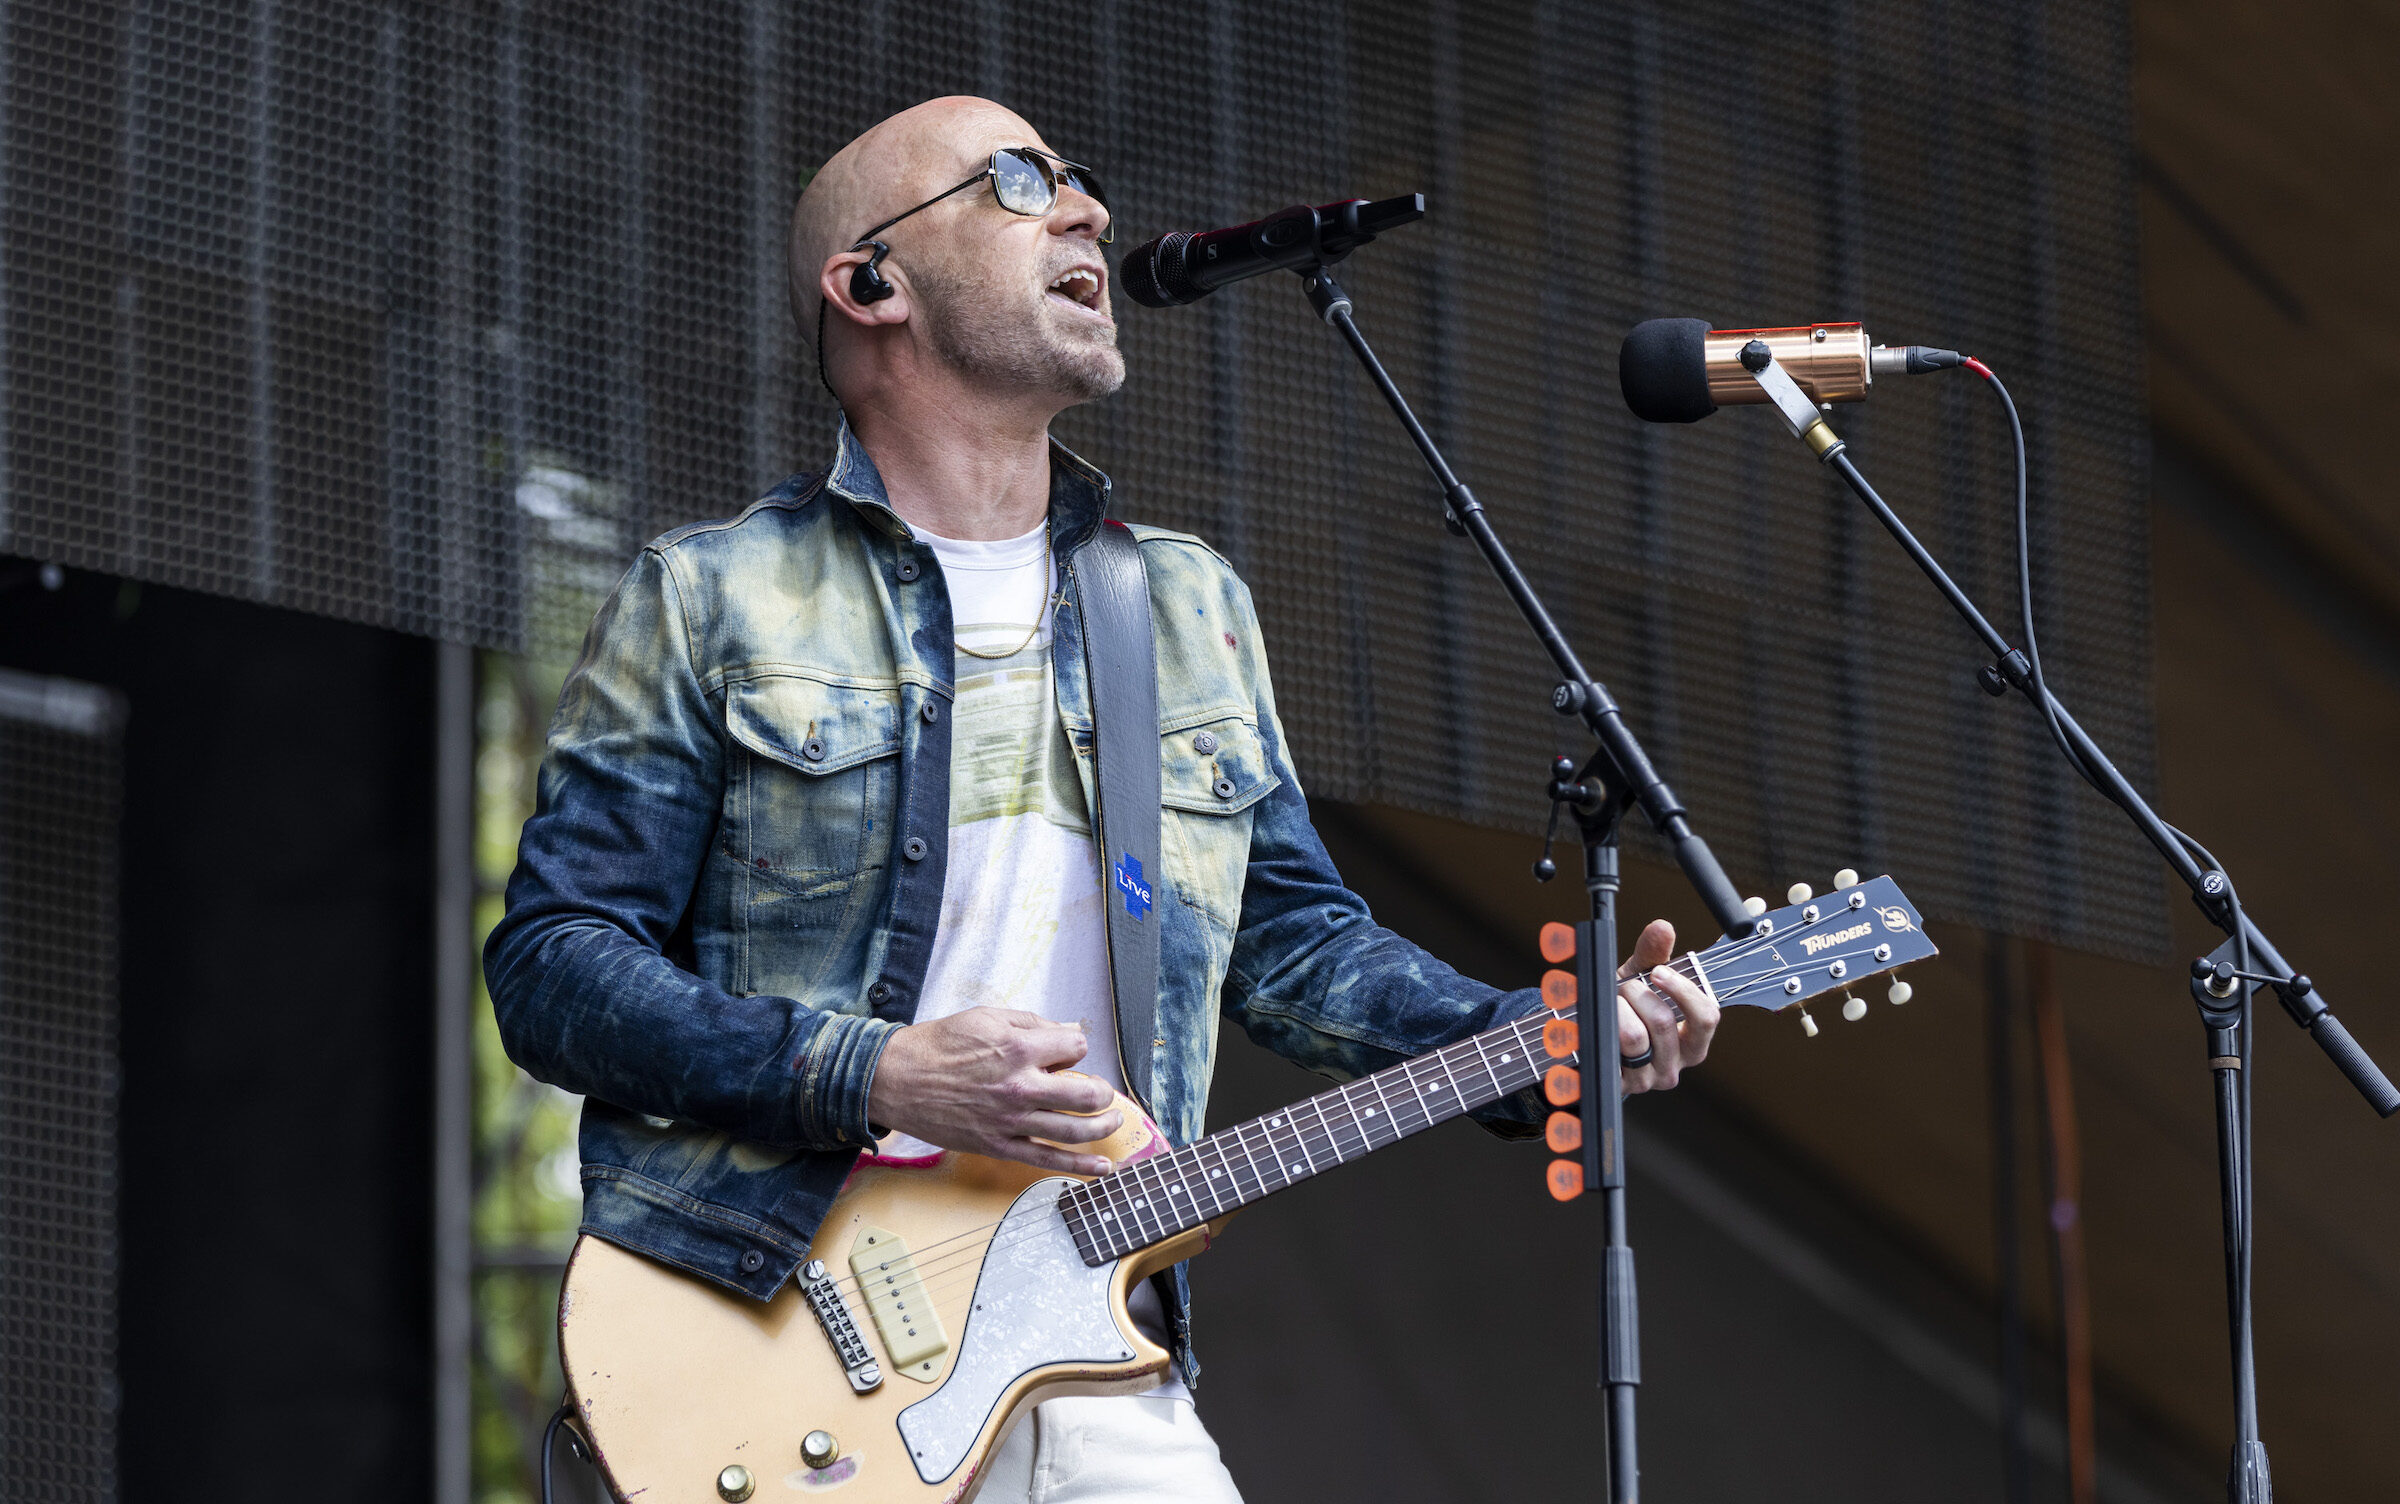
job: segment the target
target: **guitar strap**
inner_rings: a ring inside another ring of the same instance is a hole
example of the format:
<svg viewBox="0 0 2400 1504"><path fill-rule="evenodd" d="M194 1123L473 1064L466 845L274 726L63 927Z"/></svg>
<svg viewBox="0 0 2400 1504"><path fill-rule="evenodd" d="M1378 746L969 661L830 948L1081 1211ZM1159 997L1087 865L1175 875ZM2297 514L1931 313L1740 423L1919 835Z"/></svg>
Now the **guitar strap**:
<svg viewBox="0 0 2400 1504"><path fill-rule="evenodd" d="M1145 570L1135 538L1124 524L1109 519L1069 561L1082 615L1080 626L1092 708L1097 802L1094 823L1106 891L1106 936L1119 1047L1128 1093L1147 1109L1151 1107L1160 946L1153 894L1160 873L1161 775L1155 645Z"/></svg>

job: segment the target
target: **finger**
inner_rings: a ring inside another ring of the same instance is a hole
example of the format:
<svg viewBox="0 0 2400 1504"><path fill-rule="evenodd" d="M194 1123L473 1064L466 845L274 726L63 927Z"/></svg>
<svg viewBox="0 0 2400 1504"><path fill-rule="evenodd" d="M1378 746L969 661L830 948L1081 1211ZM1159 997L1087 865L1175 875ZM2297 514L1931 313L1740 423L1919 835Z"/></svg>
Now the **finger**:
<svg viewBox="0 0 2400 1504"><path fill-rule="evenodd" d="M1656 1045L1652 1031L1621 992L1617 1002L1617 1040L1620 1060L1640 1056L1646 1051L1652 1052L1653 1060L1637 1068L1620 1068L1625 1092L1630 1095L1649 1090L1656 1084Z"/></svg>
<svg viewBox="0 0 2400 1504"><path fill-rule="evenodd" d="M1674 1086L1683 1064L1682 1039L1673 1003L1644 980L1638 979L1621 985L1621 1002L1630 1005L1646 1028L1653 1056L1648 1068L1655 1076L1655 1084L1661 1088Z"/></svg>
<svg viewBox="0 0 2400 1504"><path fill-rule="evenodd" d="M1055 1112L1037 1112L1025 1114L1009 1125L1022 1135L1068 1145L1094 1144L1107 1139L1122 1127L1125 1118L1120 1110L1111 1110L1095 1116L1072 1115Z"/></svg>
<svg viewBox="0 0 2400 1504"><path fill-rule="evenodd" d="M1030 1110L1044 1110L1088 1116L1109 1108L1117 1095L1108 1084L1094 1077L1069 1071L1031 1073L1029 1078L1017 1083L1012 1096L1019 1105Z"/></svg>
<svg viewBox="0 0 2400 1504"><path fill-rule="evenodd" d="M1683 1014L1680 1058L1684 1068L1698 1065L1705 1057L1721 1019L1721 1009L1696 982L1665 966L1650 973L1650 983L1665 992Z"/></svg>
<svg viewBox="0 0 2400 1504"><path fill-rule="evenodd" d="M1086 1176L1107 1174L1115 1165L1106 1157L1075 1152L1025 1138L1012 1138L997 1141L987 1147L992 1157L1015 1160L1050 1172Z"/></svg>
<svg viewBox="0 0 2400 1504"><path fill-rule="evenodd" d="M1618 978L1623 980L1644 974L1667 961L1673 954L1675 939L1674 927L1667 920L1658 919L1645 926L1637 938L1631 956L1619 967Z"/></svg>
<svg viewBox="0 0 2400 1504"><path fill-rule="evenodd" d="M1018 1040L1022 1050L1021 1059L1046 1071L1056 1071L1078 1063L1088 1054L1089 1042L1080 1026L1037 1021L1037 1027L1027 1029Z"/></svg>

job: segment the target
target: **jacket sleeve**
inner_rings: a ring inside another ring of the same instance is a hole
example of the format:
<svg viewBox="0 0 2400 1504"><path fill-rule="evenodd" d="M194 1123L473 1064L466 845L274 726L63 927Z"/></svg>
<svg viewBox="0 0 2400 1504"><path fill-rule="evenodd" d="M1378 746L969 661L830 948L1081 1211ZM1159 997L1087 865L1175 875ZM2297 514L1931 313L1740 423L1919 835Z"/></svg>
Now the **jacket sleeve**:
<svg viewBox="0 0 2400 1504"><path fill-rule="evenodd" d="M1540 1010L1539 991L1505 992L1468 978L1408 940L1376 924L1364 900L1346 887L1313 826L1277 714L1262 652L1254 655L1258 721L1268 766L1281 783L1256 806L1241 909L1225 992L1224 1010L1256 1042L1320 1074L1347 1081ZM1549 1108L1529 1089L1472 1114L1504 1137L1530 1137Z"/></svg>
<svg viewBox="0 0 2400 1504"><path fill-rule="evenodd" d="M536 811L524 828L504 914L485 947L485 974L509 1057L538 1079L636 1112L683 1121L782 1149L829 1149L872 1145L866 1100L873 1069L893 1024L811 1009L788 997L735 995L673 963L666 951L682 925L714 836L726 772L720 723L696 668L685 601L671 560L657 547L645 550L597 617L565 686L540 772Z"/></svg>

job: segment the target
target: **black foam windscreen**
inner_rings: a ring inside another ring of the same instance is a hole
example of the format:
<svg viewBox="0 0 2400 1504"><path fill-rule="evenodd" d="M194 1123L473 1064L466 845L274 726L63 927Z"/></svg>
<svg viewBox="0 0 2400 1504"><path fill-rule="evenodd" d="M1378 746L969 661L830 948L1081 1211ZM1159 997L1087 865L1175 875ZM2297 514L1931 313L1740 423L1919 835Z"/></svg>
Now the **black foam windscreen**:
<svg viewBox="0 0 2400 1504"><path fill-rule="evenodd" d="M1647 421L1691 423L1717 411L1709 393L1705 365L1705 336L1712 327L1703 320L1688 318L1657 318L1641 323L1628 333L1620 349L1619 374L1624 399L1635 415Z"/></svg>

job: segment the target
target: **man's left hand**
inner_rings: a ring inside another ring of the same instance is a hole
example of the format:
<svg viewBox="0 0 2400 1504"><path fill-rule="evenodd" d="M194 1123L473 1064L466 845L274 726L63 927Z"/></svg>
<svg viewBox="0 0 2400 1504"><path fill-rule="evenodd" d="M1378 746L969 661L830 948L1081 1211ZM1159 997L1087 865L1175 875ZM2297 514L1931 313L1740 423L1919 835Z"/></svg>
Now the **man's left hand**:
<svg viewBox="0 0 2400 1504"><path fill-rule="evenodd" d="M1622 1071L1626 1094L1674 1087L1682 1070L1700 1064L1720 1021L1720 1009L1696 983L1664 965L1674 954L1675 932L1670 922L1655 919L1640 933L1630 958L1619 968L1618 1039L1620 1058L1638 1058L1646 1048L1653 1056L1643 1067Z"/></svg>

